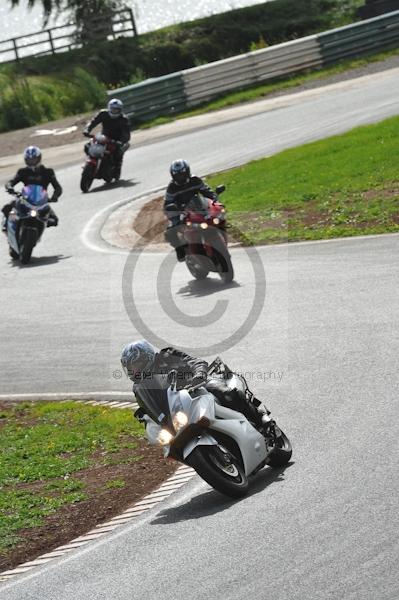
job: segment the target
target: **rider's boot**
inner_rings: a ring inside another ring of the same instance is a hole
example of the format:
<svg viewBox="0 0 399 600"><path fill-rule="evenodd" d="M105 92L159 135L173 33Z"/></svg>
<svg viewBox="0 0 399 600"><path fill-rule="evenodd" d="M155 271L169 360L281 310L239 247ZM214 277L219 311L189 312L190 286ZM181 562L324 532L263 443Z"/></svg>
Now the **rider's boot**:
<svg viewBox="0 0 399 600"><path fill-rule="evenodd" d="M55 217L50 216L47 221L47 227L56 227L58 224L58 218L53 218Z"/></svg>
<svg viewBox="0 0 399 600"><path fill-rule="evenodd" d="M121 174L122 164L122 160L115 165L113 175L114 175L114 179L116 182L120 180Z"/></svg>

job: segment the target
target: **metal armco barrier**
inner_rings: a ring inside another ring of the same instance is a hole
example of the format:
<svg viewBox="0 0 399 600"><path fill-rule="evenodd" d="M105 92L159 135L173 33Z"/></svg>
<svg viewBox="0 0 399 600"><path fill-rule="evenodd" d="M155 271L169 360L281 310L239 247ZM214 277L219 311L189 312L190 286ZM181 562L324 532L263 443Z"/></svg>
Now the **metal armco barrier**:
<svg viewBox="0 0 399 600"><path fill-rule="evenodd" d="M351 57L358 57L384 50L399 47L399 10L369 20L274 46L179 72L163 77L147 80L143 82L108 92L109 97L117 97L124 101L126 112L135 121L140 122L162 115L170 115L211 100L227 92L246 88L250 86L307 70L321 68Z"/></svg>
<svg viewBox="0 0 399 600"><path fill-rule="evenodd" d="M399 46L399 11L397 11L381 16L341 28L325 32L318 35L318 39L323 59L323 65L330 65L343 59L362 56L384 50L392 49Z"/></svg>
<svg viewBox="0 0 399 600"><path fill-rule="evenodd" d="M147 80L143 82L108 92L109 97L117 97L123 101L125 113L130 116L139 121L143 121L155 118L160 115L172 115L182 111L186 108L187 103L183 80L181 73L174 73L169 75L157 78Z"/></svg>
<svg viewBox="0 0 399 600"><path fill-rule="evenodd" d="M322 61L315 35L299 40L289 42L246 54L187 70L182 72L188 107L197 105L225 92L245 87L284 75L305 69L320 66Z"/></svg>

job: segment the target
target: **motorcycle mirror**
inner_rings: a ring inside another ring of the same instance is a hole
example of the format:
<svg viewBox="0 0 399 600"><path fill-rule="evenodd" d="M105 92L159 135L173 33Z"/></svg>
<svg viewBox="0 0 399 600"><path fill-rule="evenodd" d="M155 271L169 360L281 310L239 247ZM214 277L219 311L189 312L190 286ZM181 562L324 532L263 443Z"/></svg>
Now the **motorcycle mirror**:
<svg viewBox="0 0 399 600"><path fill-rule="evenodd" d="M218 185L216 188L216 192L218 195L224 192L226 188L225 185Z"/></svg>

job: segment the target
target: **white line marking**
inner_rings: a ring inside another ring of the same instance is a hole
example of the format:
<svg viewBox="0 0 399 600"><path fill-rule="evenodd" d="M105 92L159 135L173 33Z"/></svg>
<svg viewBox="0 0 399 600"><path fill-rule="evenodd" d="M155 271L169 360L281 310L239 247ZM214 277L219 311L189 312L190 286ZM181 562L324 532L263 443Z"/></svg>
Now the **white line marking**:
<svg viewBox="0 0 399 600"><path fill-rule="evenodd" d="M98 525L93 529L81 536L72 540L66 545L55 548L53 551L39 556L35 560L24 563L11 570L0 573L0 581L9 581L12 577L26 572L35 567L41 566L53 561L56 558L62 557L72 550L80 548L90 542L98 541L112 531L122 525L133 522L136 517L148 511L162 502L191 479L195 472L192 468L183 465L176 469L175 473L159 487L119 515L113 518L109 521ZM91 406L106 405L118 409L123 409L126 404L137 407L137 404L106 401L97 402L92 400L81 400L74 400L78 402L83 402ZM39 395L33 394L12 395L3 395L4 399L17 398L36 397ZM59 394L43 394L38 397L43 399L43 396L59 396ZM164 486L171 480L171 484Z"/></svg>
<svg viewBox="0 0 399 600"><path fill-rule="evenodd" d="M80 240L85 246L94 251L104 253L125 255L129 253L129 249L124 249L111 246L110 244L101 238L101 246L95 238L100 237L100 232L108 217L116 210L124 205L134 201L135 202L162 191L165 187L160 187L140 194L136 197L131 197L120 200L102 209L90 218L83 230L80 236Z"/></svg>
<svg viewBox="0 0 399 600"><path fill-rule="evenodd" d="M48 400L74 400L82 402L92 401L96 401L97 398L108 398L108 401L116 402L119 400L126 398L132 398L132 406L133 404L134 397L132 392L102 391L94 391L92 392L79 392L75 393L69 392L61 393L63 392L49 393L48 392L42 393L20 393L0 394L0 400L22 400L20 401L41 399Z"/></svg>

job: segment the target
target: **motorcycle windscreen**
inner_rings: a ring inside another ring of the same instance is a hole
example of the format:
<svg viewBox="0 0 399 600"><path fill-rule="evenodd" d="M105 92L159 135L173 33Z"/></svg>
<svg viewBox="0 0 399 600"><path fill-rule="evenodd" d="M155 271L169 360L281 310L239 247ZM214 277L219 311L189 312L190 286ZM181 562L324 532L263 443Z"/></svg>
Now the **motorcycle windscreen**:
<svg viewBox="0 0 399 600"><path fill-rule="evenodd" d="M160 423L164 422L165 416L169 421L170 413L167 392L169 385L167 375L152 374L152 375L136 383L134 387L134 392L137 398L139 404L155 422Z"/></svg>
<svg viewBox="0 0 399 600"><path fill-rule="evenodd" d="M202 195L196 194L192 198L187 205L186 209L190 211L202 215L205 219L209 211L209 202L208 198L203 197Z"/></svg>
<svg viewBox="0 0 399 600"><path fill-rule="evenodd" d="M39 185L34 184L25 186L24 187L22 192L27 201L32 205L38 207L42 206L48 202L48 198L46 189Z"/></svg>

